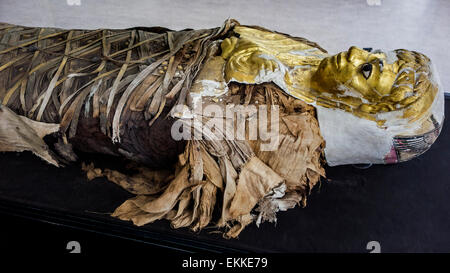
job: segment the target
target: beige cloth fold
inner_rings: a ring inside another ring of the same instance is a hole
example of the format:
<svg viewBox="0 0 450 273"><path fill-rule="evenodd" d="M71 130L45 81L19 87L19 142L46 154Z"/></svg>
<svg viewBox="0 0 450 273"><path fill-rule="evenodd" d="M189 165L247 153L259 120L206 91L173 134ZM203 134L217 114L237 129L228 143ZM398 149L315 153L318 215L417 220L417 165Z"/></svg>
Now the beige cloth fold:
<svg viewBox="0 0 450 273"><path fill-rule="evenodd" d="M190 140L186 146L185 151L179 158L173 180L164 182L168 186L157 194L148 194L145 188L141 187L142 192L136 191L138 187L134 187L130 190L129 183L140 184L139 180L128 179L126 183L116 183L138 195L138 196L123 203L112 215L120 219L133 221L135 225L142 225L161 219L169 220L173 228L189 227L194 231L200 230L211 224L220 229L224 229L224 237L229 238L236 238L247 225L255 221L258 225L265 221L276 222L276 213L294 207L300 203L306 206L306 199L311 190L325 174L322 164L322 157L324 142L320 134L318 123L312 107L289 99L279 88L272 84L266 84L250 87L238 84L236 93L249 103L272 103L280 106L280 118L273 121L279 123L279 140L278 148L271 151L261 151L262 140L249 140L243 141L226 139L220 140ZM217 219L212 216L216 208L219 213ZM115 175L126 180L126 175ZM222 202L216 202L220 194Z"/></svg>

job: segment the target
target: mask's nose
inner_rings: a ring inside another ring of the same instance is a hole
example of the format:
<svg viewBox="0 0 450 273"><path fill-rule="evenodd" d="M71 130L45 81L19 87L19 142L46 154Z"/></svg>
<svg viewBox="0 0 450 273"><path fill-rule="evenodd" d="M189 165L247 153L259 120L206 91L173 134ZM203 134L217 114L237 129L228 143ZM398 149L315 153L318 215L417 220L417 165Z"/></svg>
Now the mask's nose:
<svg viewBox="0 0 450 273"><path fill-rule="evenodd" d="M362 49L355 46L353 46L349 48L347 52L347 59L351 62L358 58L360 58L363 56L368 54L368 52Z"/></svg>

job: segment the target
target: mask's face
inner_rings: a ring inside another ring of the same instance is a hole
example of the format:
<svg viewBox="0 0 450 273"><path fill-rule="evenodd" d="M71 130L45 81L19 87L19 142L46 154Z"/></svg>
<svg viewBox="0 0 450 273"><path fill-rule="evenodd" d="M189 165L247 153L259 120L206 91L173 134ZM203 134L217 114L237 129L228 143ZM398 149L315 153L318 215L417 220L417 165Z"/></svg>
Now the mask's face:
<svg viewBox="0 0 450 273"><path fill-rule="evenodd" d="M382 124L386 121L374 115L397 110L403 111L401 118L411 121L415 121L426 116L425 112L428 112L437 92L437 86L433 83L430 68L430 60L424 55L420 53L401 49L385 53L378 51L372 53L355 47L350 47L349 50L330 57L323 58L311 80L311 87L319 93L321 97L327 97L336 102L340 102L341 107L359 116L375 120Z"/></svg>
<svg viewBox="0 0 450 273"><path fill-rule="evenodd" d="M398 62L389 63L386 54L380 52L376 53L371 53L353 46L349 50L330 57L324 58L321 62L312 80L312 86L318 91L339 94L344 94L346 90L354 91L358 93L365 99L371 102L379 101L382 97L390 94L398 71Z"/></svg>
<svg viewBox="0 0 450 273"><path fill-rule="evenodd" d="M221 45L222 51L222 58L226 60L225 70L225 80L252 84L271 81L277 84L294 97L298 98L310 103L329 108L338 108L362 118L376 121L378 125L382 126L389 120L400 119L400 122L411 123L427 117L438 90L432 79L429 59L421 53L401 49L388 52L375 51L371 52L352 46L347 51L331 56L325 53L304 40L293 39L284 35L242 26L233 28L238 35L224 40ZM383 115L396 111L395 117Z"/></svg>

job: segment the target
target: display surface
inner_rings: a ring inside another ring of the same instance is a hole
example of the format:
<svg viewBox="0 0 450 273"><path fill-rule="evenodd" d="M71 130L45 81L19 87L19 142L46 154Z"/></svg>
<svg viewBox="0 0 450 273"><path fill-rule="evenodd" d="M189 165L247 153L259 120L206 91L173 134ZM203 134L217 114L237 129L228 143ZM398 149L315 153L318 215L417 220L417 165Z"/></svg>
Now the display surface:
<svg viewBox="0 0 450 273"><path fill-rule="evenodd" d="M30 28L7 25L1 25L0 64L0 151L31 151L53 165L61 166L77 160L76 150L125 158L130 163L120 169L98 168L91 162L84 163L82 168L90 179L104 176L137 196L124 202L112 215L140 226L161 219L170 220L173 227L190 227L194 232L212 224L223 229L226 237L236 237L250 222L276 221L276 212L306 204L307 195L325 173L322 164L335 165L357 163L393 163L410 159L428 150L441 131L444 115L444 96L429 59L420 53L404 50L371 52L354 47L336 55L329 55L315 43L258 27L242 26L234 20L228 20L222 27L213 29L173 31L158 27L123 30L66 30L43 28Z"/></svg>

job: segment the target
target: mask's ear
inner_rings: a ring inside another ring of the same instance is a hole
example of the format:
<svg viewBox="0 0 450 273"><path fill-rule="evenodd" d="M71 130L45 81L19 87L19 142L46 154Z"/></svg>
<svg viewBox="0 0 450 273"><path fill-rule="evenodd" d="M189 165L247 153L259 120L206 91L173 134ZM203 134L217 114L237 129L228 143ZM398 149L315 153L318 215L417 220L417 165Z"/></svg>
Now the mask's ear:
<svg viewBox="0 0 450 273"><path fill-rule="evenodd" d="M23 116L18 115L11 110L6 106L0 104L0 152L15 152L30 151L43 159L49 163L58 167L60 167L56 159L52 156L50 151L43 139L43 137L49 134L54 133L59 131L59 124L54 124L34 121Z"/></svg>

